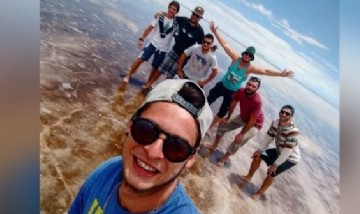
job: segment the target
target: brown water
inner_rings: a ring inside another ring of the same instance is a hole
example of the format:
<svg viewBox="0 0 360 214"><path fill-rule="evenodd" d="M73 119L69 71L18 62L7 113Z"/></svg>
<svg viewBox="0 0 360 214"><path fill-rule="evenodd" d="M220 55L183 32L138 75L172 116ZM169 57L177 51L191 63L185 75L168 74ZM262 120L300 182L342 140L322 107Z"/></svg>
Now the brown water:
<svg viewBox="0 0 360 214"><path fill-rule="evenodd" d="M112 156L121 154L124 127L135 110L145 98L140 92L140 84L147 77L150 66L146 62L142 65L128 87L122 85L119 75L124 75L132 61L139 52L135 43L144 28L137 23L149 22L142 19L134 20L130 19L132 11L125 8L125 2L131 7L130 1L55 1L43 0L40 6L40 27L41 33L40 52L40 119L41 123L40 140L40 167L41 191L40 204L42 213L62 213L66 212L80 186L89 173L100 163ZM249 196L258 188L265 176L266 167L263 165L250 184L242 184L239 176L246 173L250 164L251 154L257 147L258 136L242 148L223 168L219 168L214 164L234 136L234 132L226 136L218 151L212 156L205 158L198 155L196 164L180 178L202 213L339 213L337 202L339 195L338 183L318 187L313 181L312 175L304 172L307 167L302 163L276 180L265 196L258 201L253 201ZM209 143L214 136L205 137L204 143ZM303 141L310 143L310 139L303 137Z"/></svg>

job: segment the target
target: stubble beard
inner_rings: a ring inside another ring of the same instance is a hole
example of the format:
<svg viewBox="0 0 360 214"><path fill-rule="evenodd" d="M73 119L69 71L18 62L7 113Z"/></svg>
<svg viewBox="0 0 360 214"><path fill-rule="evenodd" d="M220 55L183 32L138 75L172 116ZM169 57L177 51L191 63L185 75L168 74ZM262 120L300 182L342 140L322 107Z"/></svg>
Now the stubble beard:
<svg viewBox="0 0 360 214"><path fill-rule="evenodd" d="M194 22L192 18L190 18L190 23L193 25L197 25L198 23L198 21L196 19Z"/></svg>
<svg viewBox="0 0 360 214"><path fill-rule="evenodd" d="M251 91L251 89L245 89L245 94L248 96L253 96L251 95L255 94L256 91Z"/></svg>
<svg viewBox="0 0 360 214"><path fill-rule="evenodd" d="M124 187L137 194L143 195L147 195L155 193L162 190L166 188L175 182L177 182L177 180L180 175L183 171L186 165L186 163L185 163L178 173L177 173L166 181L162 183L156 185L152 187L145 189L140 189L133 185L129 183L129 182L124 174L124 170L122 173L123 183Z"/></svg>

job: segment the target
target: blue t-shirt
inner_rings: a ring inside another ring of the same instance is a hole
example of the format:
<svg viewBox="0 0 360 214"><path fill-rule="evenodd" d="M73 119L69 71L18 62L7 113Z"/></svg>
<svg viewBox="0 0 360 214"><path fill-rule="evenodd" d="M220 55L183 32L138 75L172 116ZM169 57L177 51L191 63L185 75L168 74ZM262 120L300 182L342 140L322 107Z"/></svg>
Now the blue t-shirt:
<svg viewBox="0 0 360 214"><path fill-rule="evenodd" d="M93 171L83 185L72 204L69 210L69 214L76 213L96 214L101 213L118 213L129 214L129 212L120 207L117 196L122 179L123 162L121 155L110 159L101 164L98 168ZM183 187L178 184L169 198L161 207L146 213L160 213L183 214L199 213L196 207L192 201L187 195Z"/></svg>

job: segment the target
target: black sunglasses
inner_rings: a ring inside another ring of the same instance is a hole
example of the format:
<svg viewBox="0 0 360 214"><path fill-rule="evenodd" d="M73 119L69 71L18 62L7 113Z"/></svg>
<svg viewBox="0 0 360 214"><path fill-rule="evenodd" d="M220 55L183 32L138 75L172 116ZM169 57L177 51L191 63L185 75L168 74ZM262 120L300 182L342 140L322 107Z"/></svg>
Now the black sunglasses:
<svg viewBox="0 0 360 214"><path fill-rule="evenodd" d="M197 14L193 12L192 15L193 16L195 16L197 18L202 18L202 16Z"/></svg>
<svg viewBox="0 0 360 214"><path fill-rule="evenodd" d="M253 54L248 52L244 52L244 54L248 55L251 59L254 59L254 55Z"/></svg>
<svg viewBox="0 0 360 214"><path fill-rule="evenodd" d="M135 117L132 119L131 132L132 138L139 144L143 145L147 145L151 144L158 139L160 134L163 133L166 137L163 144L163 149L162 151L166 159L170 161L170 162L179 163L184 161L196 152L196 149L191 146L190 145L187 140L183 139L180 137L171 135L163 130L154 122L145 118Z"/></svg>
<svg viewBox="0 0 360 214"><path fill-rule="evenodd" d="M280 113L281 114L288 116L291 116L291 114L292 113L281 110Z"/></svg>
<svg viewBox="0 0 360 214"><path fill-rule="evenodd" d="M261 79L257 77L254 77L254 76L249 79L252 81L259 82L260 84L261 80Z"/></svg>

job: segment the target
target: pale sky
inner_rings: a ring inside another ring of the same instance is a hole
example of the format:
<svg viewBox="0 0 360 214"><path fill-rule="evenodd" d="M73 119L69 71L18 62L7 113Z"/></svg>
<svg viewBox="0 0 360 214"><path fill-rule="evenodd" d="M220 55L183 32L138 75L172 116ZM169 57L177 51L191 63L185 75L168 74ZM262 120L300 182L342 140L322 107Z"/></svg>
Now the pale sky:
<svg viewBox="0 0 360 214"><path fill-rule="evenodd" d="M178 1L185 6L181 8L179 15L189 16L190 12L185 7L192 8L198 5L204 7L205 11L204 18L201 22L205 32L210 32L207 21L214 20L216 25L218 25L224 38L235 47L237 51L242 52L245 48L244 46L254 46L257 50L257 58L254 63L257 65L264 65L262 58L274 65L279 69L283 69L287 68L293 70L296 74L294 80L300 83L320 95L326 100L336 106L339 106L339 84L338 39L339 24L338 1L330 0L294 0L290 1L262 0L236 0L214 1L201 0L185 1ZM166 8L168 2L157 0L158 3L162 4ZM226 35L230 35L238 41L235 41Z"/></svg>

